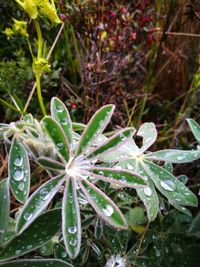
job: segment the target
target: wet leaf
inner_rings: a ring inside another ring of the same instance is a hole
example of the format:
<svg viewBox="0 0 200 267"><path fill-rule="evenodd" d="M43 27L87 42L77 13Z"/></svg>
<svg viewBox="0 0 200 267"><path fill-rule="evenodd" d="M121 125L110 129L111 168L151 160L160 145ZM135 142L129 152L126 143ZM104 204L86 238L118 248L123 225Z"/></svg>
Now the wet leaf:
<svg viewBox="0 0 200 267"><path fill-rule="evenodd" d="M169 199L169 202L171 199L172 206L174 202L175 203L180 206L197 206L198 202L196 196L174 176L163 168L150 162L145 161L142 165L148 174L149 178L153 181L155 185L163 195Z"/></svg>
<svg viewBox="0 0 200 267"><path fill-rule="evenodd" d="M94 209L100 216L103 219L113 226L120 229L126 229L127 227L127 223L123 215L119 209L113 201L93 184L86 180L79 184L83 192L91 205Z"/></svg>
<svg viewBox="0 0 200 267"><path fill-rule="evenodd" d="M43 157L41 157L37 159L37 162L43 167L48 168L46 169L57 170L64 170L65 168L65 166L59 162L55 160L53 160L49 158Z"/></svg>
<svg viewBox="0 0 200 267"><path fill-rule="evenodd" d="M117 133L110 138L104 143L99 147L91 151L87 157L92 159L97 158L104 155L105 154L117 149L118 148L131 138L135 132L135 129L133 128L127 128L129 129L122 130ZM117 159L116 160L117 162Z"/></svg>
<svg viewBox="0 0 200 267"><path fill-rule="evenodd" d="M62 227L64 242L67 252L68 253L70 257L74 259L78 254L80 249L81 239L81 231L80 212L77 194L75 181L69 178L67 182L63 200L62 215Z"/></svg>
<svg viewBox="0 0 200 267"><path fill-rule="evenodd" d="M51 115L55 121L57 121L65 133L69 144L72 143L72 124L70 116L68 111L66 107L62 101L55 97L53 97L51 101Z"/></svg>
<svg viewBox="0 0 200 267"><path fill-rule="evenodd" d="M45 116L41 123L47 133L52 140L58 152L59 153L63 156L66 161L68 161L70 156L69 144L67 140L66 136L63 130L56 121L55 121L49 116Z"/></svg>
<svg viewBox="0 0 200 267"><path fill-rule="evenodd" d="M9 186L9 182L8 179L3 179L5 180L0 181L0 248L3 243L8 229L9 218L10 202Z"/></svg>
<svg viewBox="0 0 200 267"><path fill-rule="evenodd" d="M194 136L198 143L200 143L200 125L194 120L190 118L188 119L187 120L187 121L192 132Z"/></svg>
<svg viewBox="0 0 200 267"><path fill-rule="evenodd" d="M90 120L82 135L78 146L77 153L78 154L83 153L83 149L84 150L95 141L96 138L102 133L109 122L114 110L114 106L112 105L106 105L97 111Z"/></svg>
<svg viewBox="0 0 200 267"><path fill-rule="evenodd" d="M200 158L200 150L192 150L188 151L184 150L166 149L164 150L158 151L145 155L145 158L148 160L153 160L164 161L174 163L183 163L190 162L196 160Z"/></svg>
<svg viewBox="0 0 200 267"><path fill-rule="evenodd" d="M98 178L110 183L116 184L122 187L129 187L136 188L143 187L146 185L145 182L140 176L129 171L123 170L117 170L110 168L104 168L100 167L98 168L94 168L93 167L91 176L92 175L96 178Z"/></svg>
<svg viewBox="0 0 200 267"><path fill-rule="evenodd" d="M59 230L61 226L61 214L60 209L55 209L44 213L35 220L31 226L24 231L21 235L14 237L8 245L4 247L4 248L0 253L0 261L3 261L12 259L28 253L43 245L44 244L56 235Z"/></svg>
<svg viewBox="0 0 200 267"><path fill-rule="evenodd" d="M137 133L137 136L141 136L143 139L143 144L141 148L140 147L140 152L142 153L144 152L156 141L157 137L157 131L154 123L146 123L142 124Z"/></svg>
<svg viewBox="0 0 200 267"><path fill-rule="evenodd" d="M10 185L12 192L15 197L19 202L24 203L27 199L29 194L30 186L30 168L28 155L27 151L22 143L16 139L14 139L12 143L11 148L9 153L8 166L8 171L9 175Z"/></svg>
<svg viewBox="0 0 200 267"><path fill-rule="evenodd" d="M60 260L52 259L27 259L29 260L26 259L22 260L18 260L10 262L4 263L0 263L0 266L3 267L50 267L48 266L57 267L73 267L72 265Z"/></svg>
<svg viewBox="0 0 200 267"><path fill-rule="evenodd" d="M20 212L20 213L17 219L16 232L20 233L26 229L39 215L48 205L57 192L63 182L63 178L64 176L65 175L61 174L45 183L34 192L28 200Z"/></svg>

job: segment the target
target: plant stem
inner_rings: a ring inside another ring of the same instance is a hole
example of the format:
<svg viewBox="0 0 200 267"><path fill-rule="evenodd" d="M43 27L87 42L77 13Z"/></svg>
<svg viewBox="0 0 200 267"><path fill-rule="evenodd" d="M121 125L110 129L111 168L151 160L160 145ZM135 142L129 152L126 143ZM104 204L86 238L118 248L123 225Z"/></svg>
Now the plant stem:
<svg viewBox="0 0 200 267"><path fill-rule="evenodd" d="M44 116L45 115L47 114L45 108L42 95L41 88L41 74L43 73L36 71L38 72L35 72L36 81L37 91L38 100L40 105L41 110ZM42 34L41 30L40 25L37 19L33 21L34 22L38 37L38 44L37 59L38 61L41 57L42 58L43 43Z"/></svg>
<svg viewBox="0 0 200 267"><path fill-rule="evenodd" d="M40 81L41 74L39 73L37 73L35 74L36 80L37 94L39 103L40 105L41 110L44 116L47 114L45 108L42 96L41 89L41 79Z"/></svg>
<svg viewBox="0 0 200 267"><path fill-rule="evenodd" d="M40 25L37 19L35 20L34 21L35 27L37 32L38 38L38 48L37 59L41 58L42 56L42 52L43 42L41 30Z"/></svg>

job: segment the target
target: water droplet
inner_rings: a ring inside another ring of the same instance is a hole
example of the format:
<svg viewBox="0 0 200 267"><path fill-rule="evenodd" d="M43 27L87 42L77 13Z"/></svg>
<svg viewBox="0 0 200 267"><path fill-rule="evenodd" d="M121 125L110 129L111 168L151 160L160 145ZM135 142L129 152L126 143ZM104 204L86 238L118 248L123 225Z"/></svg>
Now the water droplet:
<svg viewBox="0 0 200 267"><path fill-rule="evenodd" d="M64 109L63 106L59 105L56 107L57 112L61 113L61 111L62 113Z"/></svg>
<svg viewBox="0 0 200 267"><path fill-rule="evenodd" d="M63 143L57 143L56 146L58 150L61 150L63 147Z"/></svg>
<svg viewBox="0 0 200 267"><path fill-rule="evenodd" d="M68 123L68 119L67 118L63 118L61 122L63 125L69 124Z"/></svg>
<svg viewBox="0 0 200 267"><path fill-rule="evenodd" d="M26 185L22 182L20 182L18 186L18 189L21 191L23 191L25 186Z"/></svg>
<svg viewBox="0 0 200 267"><path fill-rule="evenodd" d="M170 191L174 191L176 188L176 186L174 182L170 180L163 180L165 181L161 181L160 184L165 190Z"/></svg>
<svg viewBox="0 0 200 267"><path fill-rule="evenodd" d="M45 201L46 200L48 199L51 193L52 192L48 192L50 191L46 188L45 188L41 190L40 193L40 198Z"/></svg>
<svg viewBox="0 0 200 267"><path fill-rule="evenodd" d="M184 160L186 158L183 156L177 156L177 160Z"/></svg>
<svg viewBox="0 0 200 267"><path fill-rule="evenodd" d="M24 173L22 169L16 169L13 174L13 176L14 180L19 181L21 181L24 177Z"/></svg>
<svg viewBox="0 0 200 267"><path fill-rule="evenodd" d="M18 167L22 165L23 161L23 157L20 156L18 157L14 160L14 165Z"/></svg>
<svg viewBox="0 0 200 267"><path fill-rule="evenodd" d="M156 251L156 257L160 257L160 252L157 248Z"/></svg>
<svg viewBox="0 0 200 267"><path fill-rule="evenodd" d="M66 258L67 256L67 254L64 250L61 254L62 259L63 258Z"/></svg>
<svg viewBox="0 0 200 267"><path fill-rule="evenodd" d="M28 245L26 248L29 250L30 248L31 250L33 246L32 245Z"/></svg>
<svg viewBox="0 0 200 267"><path fill-rule="evenodd" d="M71 246L75 246L77 244L77 240L73 238L70 240L70 244Z"/></svg>
<svg viewBox="0 0 200 267"><path fill-rule="evenodd" d="M146 196L151 196L152 195L152 191L150 187L146 187L143 189Z"/></svg>
<svg viewBox="0 0 200 267"><path fill-rule="evenodd" d="M127 181L125 176L122 176L120 180L119 181L123 183L127 183L125 182Z"/></svg>
<svg viewBox="0 0 200 267"><path fill-rule="evenodd" d="M103 213L108 217L110 217L114 212L114 210L112 206L110 205L106 205L104 209L102 209Z"/></svg>
<svg viewBox="0 0 200 267"><path fill-rule="evenodd" d="M21 250L16 250L15 253L17 255L19 255L21 252Z"/></svg>
<svg viewBox="0 0 200 267"><path fill-rule="evenodd" d="M28 221L32 218L33 214L32 213L28 213L28 212L24 214L24 219Z"/></svg>
<svg viewBox="0 0 200 267"><path fill-rule="evenodd" d="M72 225L73 226L68 227L68 231L70 234L74 234L78 231L77 230L76 226Z"/></svg>
<svg viewBox="0 0 200 267"><path fill-rule="evenodd" d="M130 164L128 162L127 167L128 170L133 170L135 168Z"/></svg>

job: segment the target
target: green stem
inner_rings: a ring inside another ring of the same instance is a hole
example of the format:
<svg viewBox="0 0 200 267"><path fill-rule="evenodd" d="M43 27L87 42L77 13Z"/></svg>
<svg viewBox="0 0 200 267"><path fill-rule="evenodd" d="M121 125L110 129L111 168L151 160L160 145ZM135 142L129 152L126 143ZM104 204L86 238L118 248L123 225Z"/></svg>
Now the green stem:
<svg viewBox="0 0 200 267"><path fill-rule="evenodd" d="M40 73L37 73L35 74L36 78L37 94L39 103L40 105L41 110L44 116L47 114L46 111L43 100L41 90L41 83L40 79L41 75Z"/></svg>
<svg viewBox="0 0 200 267"><path fill-rule="evenodd" d="M46 111L43 100L41 89L41 76L42 72L36 71L35 74L36 79L37 93L38 99L40 106L42 112L44 116L47 114ZM37 59L38 61L41 57L42 59L43 42L42 34L39 22L36 18L36 20L34 20L35 27L37 32L38 40L38 44Z"/></svg>
<svg viewBox="0 0 200 267"><path fill-rule="evenodd" d="M38 48L37 59L41 58L42 57L42 53L43 43L42 34L41 30L40 25L37 19L35 20L34 21L35 27L37 32L38 38Z"/></svg>

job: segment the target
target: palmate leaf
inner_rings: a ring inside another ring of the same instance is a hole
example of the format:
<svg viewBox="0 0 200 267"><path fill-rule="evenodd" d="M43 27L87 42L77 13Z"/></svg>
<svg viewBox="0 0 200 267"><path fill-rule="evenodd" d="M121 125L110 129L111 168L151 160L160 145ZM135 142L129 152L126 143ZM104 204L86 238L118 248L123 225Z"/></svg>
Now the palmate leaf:
<svg viewBox="0 0 200 267"><path fill-rule="evenodd" d="M12 259L28 253L43 245L44 244L49 240L55 236L61 227L61 214L60 209L55 209L44 213L35 220L32 225L28 228L20 235L13 238L3 249L0 253L0 262Z"/></svg>
<svg viewBox="0 0 200 267"><path fill-rule="evenodd" d="M88 124L84 130L80 139L77 151L77 154L82 154L87 147L87 146L91 145L95 140L104 130L109 122L112 115L114 111L114 105L106 105L100 109L93 115Z"/></svg>
<svg viewBox="0 0 200 267"><path fill-rule="evenodd" d="M162 194L174 203L171 204L175 203L180 206L197 206L198 202L196 196L185 186L175 177L169 172L163 168L151 162L146 161L141 163L143 167L148 175L149 178L153 181L155 185Z"/></svg>
<svg viewBox="0 0 200 267"><path fill-rule="evenodd" d="M151 160L155 160L168 162L175 163L182 163L191 162L200 158L200 149L198 150L189 150L191 151L181 150L170 149L166 149L164 150L158 151L151 153L145 155L145 158Z"/></svg>
<svg viewBox="0 0 200 267"><path fill-rule="evenodd" d="M41 122L43 127L55 145L56 149L57 149L58 153L60 153L66 161L68 161L70 156L69 144L67 140L66 136L63 130L56 121L55 121L49 116L45 116Z"/></svg>
<svg viewBox="0 0 200 267"><path fill-rule="evenodd" d="M70 116L68 111L65 105L62 101L55 97L53 97L51 101L51 115L54 120L57 121L62 128L65 133L69 144L72 143L72 124Z"/></svg>
<svg viewBox="0 0 200 267"><path fill-rule="evenodd" d="M6 236L8 226L9 218L10 200L9 187L9 183L8 179L5 179L0 182L0 248L4 240L5 234Z"/></svg>
<svg viewBox="0 0 200 267"><path fill-rule="evenodd" d="M28 200L20 212L20 213L17 219L16 230L17 233L19 234L25 230L39 215L48 205L57 192L60 187L64 181L63 179L65 174L61 174L54 178L53 178L45 183L34 192Z"/></svg>
<svg viewBox="0 0 200 267"><path fill-rule="evenodd" d="M41 157L37 159L37 164L38 162L41 166L47 168L45 169L58 170L64 170L65 168L65 166L59 162L55 160L49 158L43 157Z"/></svg>
<svg viewBox="0 0 200 267"><path fill-rule="evenodd" d="M0 264L1 267L51 267L49 266L56 267L72 267L74 266L64 261L55 259L25 259L23 260L18 260L9 262L1 263Z"/></svg>
<svg viewBox="0 0 200 267"><path fill-rule="evenodd" d="M11 148L9 153L8 168L9 177L10 185L12 192L15 197L19 202L24 203L28 197L30 188L30 168L28 155L27 151L24 146L19 140L15 139L14 139L12 143Z"/></svg>
<svg viewBox="0 0 200 267"><path fill-rule="evenodd" d="M112 151L112 150L116 150L118 148L130 139L134 135L135 131L135 129L133 128L128 128L118 132L110 138L104 143L99 147L98 147L90 152L89 155L87 155L88 158L93 159L97 158Z"/></svg>
<svg viewBox="0 0 200 267"><path fill-rule="evenodd" d="M91 176L104 180L104 181L112 183L122 187L129 187L134 188L145 187L145 181L138 175L132 172L124 170L118 170L110 168L107 168L100 167L96 168L92 168L92 172Z"/></svg>
<svg viewBox="0 0 200 267"><path fill-rule="evenodd" d="M86 197L88 201L94 209L100 216L103 219L111 225L119 229L127 229L127 224L126 220L120 210L112 200L94 185L87 180L81 180L83 181L78 183L81 189Z"/></svg>
<svg viewBox="0 0 200 267"><path fill-rule="evenodd" d="M192 132L195 138L200 145L200 125L194 120L190 118L188 119L187 120L187 121Z"/></svg>
<svg viewBox="0 0 200 267"><path fill-rule="evenodd" d="M75 181L73 179L69 178L67 182L63 200L62 213L62 227L64 242L67 252L71 258L75 258L78 254L80 249L81 241L81 225L80 212L77 194Z"/></svg>

